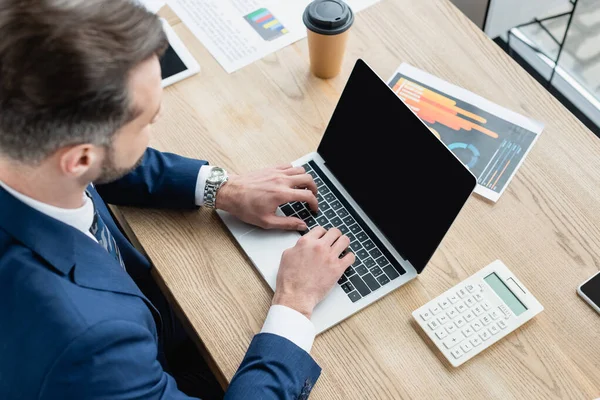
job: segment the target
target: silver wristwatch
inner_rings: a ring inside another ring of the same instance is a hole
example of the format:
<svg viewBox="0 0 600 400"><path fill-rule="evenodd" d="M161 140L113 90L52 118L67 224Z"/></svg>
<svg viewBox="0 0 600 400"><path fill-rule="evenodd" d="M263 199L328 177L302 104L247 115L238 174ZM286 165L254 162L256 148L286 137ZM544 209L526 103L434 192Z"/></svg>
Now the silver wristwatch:
<svg viewBox="0 0 600 400"><path fill-rule="evenodd" d="M206 181L204 192L204 206L215 209L216 197L217 193L220 187L227 182L228 178L227 171L222 168L218 167L213 167Z"/></svg>

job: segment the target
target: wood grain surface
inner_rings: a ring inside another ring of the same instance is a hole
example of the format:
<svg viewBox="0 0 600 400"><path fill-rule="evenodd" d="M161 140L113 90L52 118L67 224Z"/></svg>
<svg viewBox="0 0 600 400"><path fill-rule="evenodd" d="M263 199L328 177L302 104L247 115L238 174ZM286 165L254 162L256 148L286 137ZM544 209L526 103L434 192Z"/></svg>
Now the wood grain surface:
<svg viewBox="0 0 600 400"><path fill-rule="evenodd" d="M152 145L161 150L206 159L237 174L290 161L315 150L356 59L361 57L384 79L388 79L401 62L407 62L510 109L544 122L545 130L498 203L493 205L473 195L423 273L415 280L316 338L312 354L324 371L310 398L316 399L592 399L600 396L600 317L576 295L576 286L600 269L600 141L447 0L385 0L357 15L342 73L328 82L309 75L307 40L301 41L229 75L169 9L161 10L201 65L201 73L164 90L164 118L156 125ZM253 335L260 330L273 294L215 214L207 209L193 212L119 208L154 263L157 274L190 323L225 384L235 372ZM412 311L498 258L504 261L546 308L539 316L459 368L451 368L411 319Z"/></svg>

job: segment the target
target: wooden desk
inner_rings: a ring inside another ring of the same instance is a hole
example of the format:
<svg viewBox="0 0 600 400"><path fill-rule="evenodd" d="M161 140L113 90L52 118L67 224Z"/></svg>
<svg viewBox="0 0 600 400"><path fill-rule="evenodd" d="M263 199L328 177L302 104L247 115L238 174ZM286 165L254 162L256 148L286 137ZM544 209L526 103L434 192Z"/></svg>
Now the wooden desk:
<svg viewBox="0 0 600 400"><path fill-rule="evenodd" d="M309 75L307 44L305 39L233 74L227 74L185 26L168 10L162 10L202 66L200 74L166 89L164 99L165 115L157 125L152 145L159 149L208 160L237 173L291 161L315 149L357 57L364 59L386 80L401 62L408 62L511 109L544 122L546 129L498 204L492 205L473 197L420 277L317 338L312 354L324 370L311 399L398 399L403 398L590 399L600 396L600 317L576 295L576 286L600 269L600 141L534 80L446 0L386 0L358 14L341 76L326 82ZM233 376L253 335L259 331L273 295L215 214L209 211L178 212L121 208L125 217L151 258L161 278L195 330L225 382ZM545 311L518 330L458 369L448 366L412 322L410 312L497 258L501 258L545 306Z"/></svg>

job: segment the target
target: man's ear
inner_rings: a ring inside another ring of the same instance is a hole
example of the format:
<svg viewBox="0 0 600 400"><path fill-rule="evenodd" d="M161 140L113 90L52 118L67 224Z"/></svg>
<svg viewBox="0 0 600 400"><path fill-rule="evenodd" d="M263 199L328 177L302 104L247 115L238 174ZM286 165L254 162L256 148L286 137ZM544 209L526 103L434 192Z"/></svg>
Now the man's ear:
<svg viewBox="0 0 600 400"><path fill-rule="evenodd" d="M61 150L59 155L60 159L60 168L62 173L75 178L79 178L89 173L91 169L95 169L101 159L100 149L96 146L89 144L81 144L68 147Z"/></svg>

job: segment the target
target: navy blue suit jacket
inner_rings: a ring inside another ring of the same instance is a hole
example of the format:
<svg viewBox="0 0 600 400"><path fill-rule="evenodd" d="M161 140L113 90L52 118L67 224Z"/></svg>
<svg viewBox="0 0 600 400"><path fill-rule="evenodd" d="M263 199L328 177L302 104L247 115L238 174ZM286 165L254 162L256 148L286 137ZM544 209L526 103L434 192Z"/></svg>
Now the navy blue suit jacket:
<svg viewBox="0 0 600 400"><path fill-rule="evenodd" d="M194 209L197 174L204 161L193 160L148 149L141 165L122 179L90 190L97 208L114 236L127 266L127 273L108 252L83 233L29 207L0 188L0 400L17 399L182 399L188 397L177 389L174 379L163 370L160 361L161 318L153 305L138 288L130 276L149 276L150 264L119 231L100 196L109 203L138 206ZM269 333L255 336L226 394L226 399L292 399L305 398L320 374L320 369L306 352L284 338Z"/></svg>

